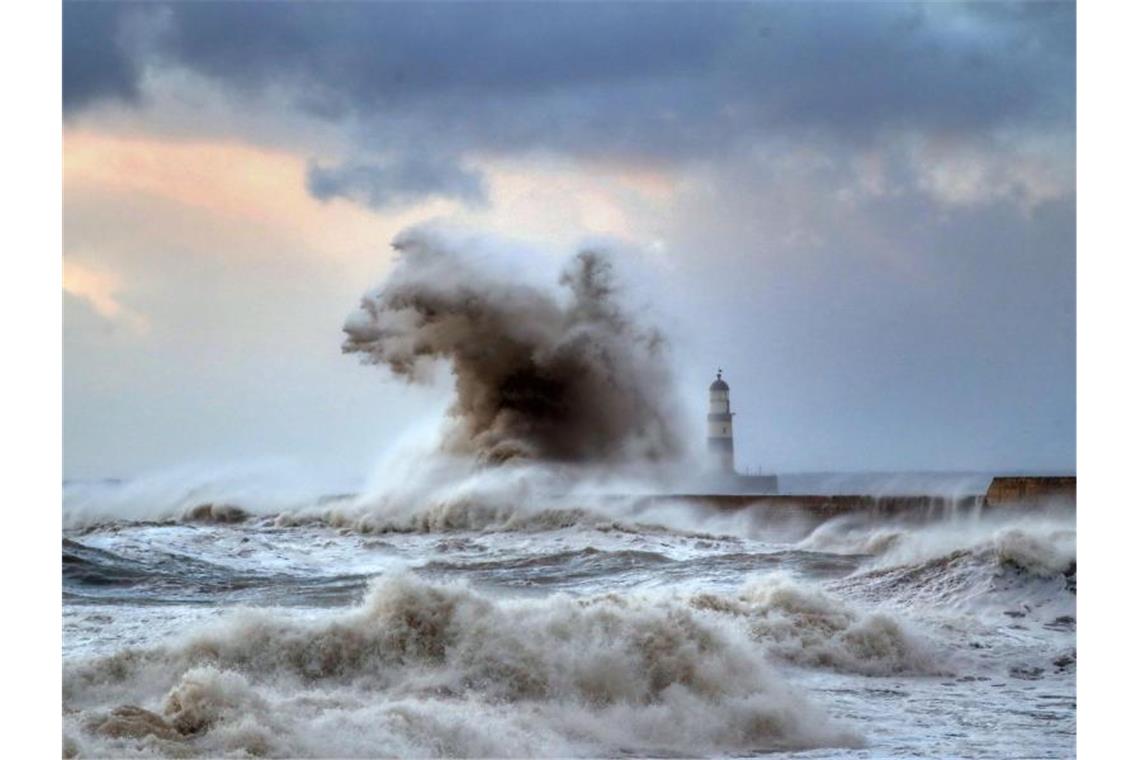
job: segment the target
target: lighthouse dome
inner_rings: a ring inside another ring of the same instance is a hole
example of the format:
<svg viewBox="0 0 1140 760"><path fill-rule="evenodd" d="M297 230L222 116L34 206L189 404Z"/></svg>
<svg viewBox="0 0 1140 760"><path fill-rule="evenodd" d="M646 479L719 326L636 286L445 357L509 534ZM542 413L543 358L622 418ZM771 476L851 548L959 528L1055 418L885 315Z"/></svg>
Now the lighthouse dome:
<svg viewBox="0 0 1140 760"><path fill-rule="evenodd" d="M710 391L728 391L729 387L727 383L721 379L721 372L718 371L716 379L710 386Z"/></svg>

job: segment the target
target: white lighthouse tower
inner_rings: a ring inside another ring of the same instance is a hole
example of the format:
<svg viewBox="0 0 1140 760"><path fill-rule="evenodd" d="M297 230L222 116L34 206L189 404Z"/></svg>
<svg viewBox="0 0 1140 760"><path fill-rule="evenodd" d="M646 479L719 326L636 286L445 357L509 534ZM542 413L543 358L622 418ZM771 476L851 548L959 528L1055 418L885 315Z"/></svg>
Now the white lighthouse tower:
<svg viewBox="0 0 1140 760"><path fill-rule="evenodd" d="M732 421L733 414L730 409L729 386L722 378L722 371L718 369L716 378L709 389L708 438L708 447L713 467L722 474L735 475L734 451Z"/></svg>

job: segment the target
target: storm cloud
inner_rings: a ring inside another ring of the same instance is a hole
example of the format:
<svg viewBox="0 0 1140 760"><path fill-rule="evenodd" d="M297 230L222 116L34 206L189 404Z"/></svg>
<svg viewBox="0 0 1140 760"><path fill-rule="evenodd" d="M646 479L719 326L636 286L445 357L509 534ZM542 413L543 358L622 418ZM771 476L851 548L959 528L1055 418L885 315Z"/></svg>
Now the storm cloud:
<svg viewBox="0 0 1140 760"><path fill-rule="evenodd" d="M503 155L538 149L572 156L670 164L690 160L715 160L762 142L791 138L833 154L842 146L879 147L920 135L968 142L972 151L997 152L1003 139L1071 131L1074 118L1074 12L1064 3L915 4L895 3L630 4L528 3L464 4L325 4L185 3L168 6L112 4L78 7L65 7L64 64L65 106L70 113L111 96L139 100L145 72L190 71L245 99L278 92L301 114L348 124L358 153L343 160L367 165L382 151L436 151L455 160L472 151ZM413 196L425 173L388 167L379 183L353 170L355 193L368 203L389 198L402 178ZM436 184L470 199L474 194L461 167L444 170L438 164L431 174L450 178Z"/></svg>
<svg viewBox="0 0 1140 760"><path fill-rule="evenodd" d="M348 198L375 209L406 206L431 197L453 198L477 207L486 203L486 192L482 175L476 171L468 170L449 162L427 157L402 157L383 164L344 164L329 166L311 163L307 172L307 188L315 198L325 201L338 197Z"/></svg>

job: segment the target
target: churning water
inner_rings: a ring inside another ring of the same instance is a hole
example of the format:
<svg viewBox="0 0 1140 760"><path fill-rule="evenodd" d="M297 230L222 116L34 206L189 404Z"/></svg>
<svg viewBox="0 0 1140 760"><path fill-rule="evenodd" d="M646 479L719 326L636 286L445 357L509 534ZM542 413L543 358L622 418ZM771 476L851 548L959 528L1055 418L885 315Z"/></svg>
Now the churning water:
<svg viewBox="0 0 1140 760"><path fill-rule="evenodd" d="M67 489L64 543L64 753L83 756L578 756L1065 757L1075 753L1075 563L1073 510L965 514L917 524L852 518L767 526L763 514L726 515L694 504L658 514L637 513L618 500L484 506L467 499L391 518L343 497L280 512L216 506L172 512L168 504L128 520L100 518L90 505L128 486L78 484Z"/></svg>

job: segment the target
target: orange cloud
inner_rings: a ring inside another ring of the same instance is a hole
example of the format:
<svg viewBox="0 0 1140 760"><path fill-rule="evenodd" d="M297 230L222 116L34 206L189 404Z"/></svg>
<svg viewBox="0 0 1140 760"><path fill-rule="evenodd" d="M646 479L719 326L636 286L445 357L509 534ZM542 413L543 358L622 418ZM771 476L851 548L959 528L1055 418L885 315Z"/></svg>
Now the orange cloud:
<svg viewBox="0 0 1140 760"><path fill-rule="evenodd" d="M120 279L113 273L92 268L65 257L63 264L63 289L67 292L86 301L96 313L108 320L123 325L138 333L146 333L149 329L149 323L145 317L122 304L117 298L122 288Z"/></svg>
<svg viewBox="0 0 1140 760"><path fill-rule="evenodd" d="M316 256L335 258L384 255L388 242L401 227L452 208L447 201L433 201L393 213L379 214L342 200L323 203L310 196L305 185L306 159L292 153L232 142L176 141L134 136L118 136L83 130L67 130L64 139L64 195L138 194L205 211L226 221L266 229L299 241Z"/></svg>
<svg viewBox="0 0 1140 760"><path fill-rule="evenodd" d="M303 164L292 155L235 144L195 142L170 142L141 138L124 138L88 132L67 132L64 143L64 184L70 188L107 187L157 196L218 213L262 220L278 217L295 204L291 187L303 192Z"/></svg>
<svg viewBox="0 0 1140 760"><path fill-rule="evenodd" d="M634 167L594 163L584 164L549 160L521 162L493 161L487 164L492 203L490 211L479 215L479 222L512 235L531 235L574 243L584 234L602 234L634 239L651 238L645 221L657 218L676 199L677 183L670 175Z"/></svg>
<svg viewBox="0 0 1140 760"><path fill-rule="evenodd" d="M104 207L100 225L121 228L137 241L189 234L185 228L172 228L163 205L196 210L202 218L199 237L209 236L213 244L199 247L201 254L262 261L267 256L298 256L346 265L346 276L373 277L391 254L388 244L402 228L436 217L446 217L514 237L534 238L557 244L576 244L584 234L610 235L645 242L659 238L658 222L677 198L677 177L637 166L539 159L506 161L485 157L479 161L489 180L491 203L487 208L467 209L453 201L432 199L408 208L378 212L344 199L322 202L310 196L305 183L308 156L238 142L184 141L138 135L116 135L83 127L64 131L64 191L68 208ZM109 313L111 286L88 272L72 276L73 285L102 304L103 313ZM88 246L100 251L107 241L90 237L101 232L97 226L69 235L68 248ZM116 266L128 285L135 275L130 266ZM144 197L152 203L122 205L132 197Z"/></svg>

